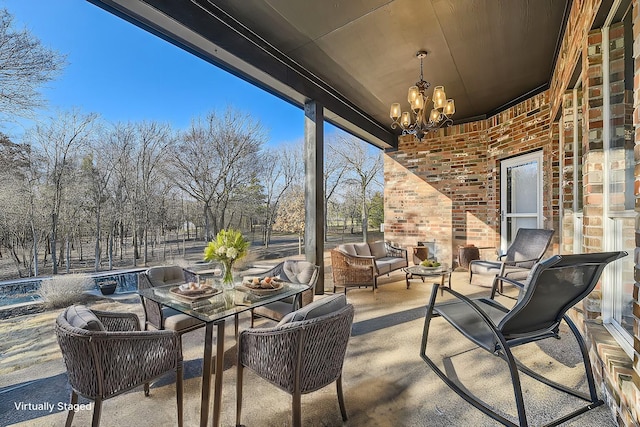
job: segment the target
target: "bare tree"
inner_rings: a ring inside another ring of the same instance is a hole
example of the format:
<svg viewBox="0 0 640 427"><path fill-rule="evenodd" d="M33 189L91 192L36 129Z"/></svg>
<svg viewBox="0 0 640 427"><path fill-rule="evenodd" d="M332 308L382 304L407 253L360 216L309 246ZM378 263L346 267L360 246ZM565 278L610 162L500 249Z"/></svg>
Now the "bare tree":
<svg viewBox="0 0 640 427"><path fill-rule="evenodd" d="M108 154L104 157L107 162L105 167L112 170L113 174L110 181L111 208L112 212L110 225L109 270L113 267L114 253L114 246L118 247L116 257L122 261L124 257L125 239L126 230L129 224L133 224L133 217L136 176L135 163L136 132L133 124L117 123L106 137L107 143L104 149Z"/></svg>
<svg viewBox="0 0 640 427"><path fill-rule="evenodd" d="M169 125L152 122L142 122L134 127L137 141L135 155L135 163L136 179L134 203L134 220L139 220L138 227L134 227L134 266L137 253L138 236L142 237L143 251L143 264L147 265L149 254L149 232L154 220L154 210L157 206L163 185L163 177L165 172L167 157L174 139L173 133Z"/></svg>
<svg viewBox="0 0 640 427"><path fill-rule="evenodd" d="M291 186L302 179L303 168L303 164L300 160L303 156L303 145L300 143L296 145L281 145L278 150L267 150L262 154L262 158L259 177L264 189L265 217L263 235L264 247L268 247L271 237L272 229L279 207L284 195Z"/></svg>
<svg viewBox="0 0 640 427"><path fill-rule="evenodd" d="M195 120L188 131L181 137L172 156L170 176L177 186L202 205L205 224L205 236L208 241L220 230L228 225L228 207L236 201L244 188L250 186L257 172L258 154L265 138L265 133L260 122L245 113L240 112L229 107L223 113L211 112L205 117Z"/></svg>
<svg viewBox="0 0 640 427"><path fill-rule="evenodd" d="M324 200L325 222L324 238L326 242L328 238L328 209L330 200L336 196L336 193L348 168L348 164L344 157L338 154L338 145L336 134L328 138L327 150L325 152L323 179L324 189Z"/></svg>
<svg viewBox="0 0 640 427"><path fill-rule="evenodd" d="M294 185L285 192L283 202L279 206L276 219L273 226L274 230L283 232L294 233L298 236L299 244L299 254L302 254L302 242L304 237L305 223L305 197L304 188L300 185Z"/></svg>
<svg viewBox="0 0 640 427"><path fill-rule="evenodd" d="M351 136L339 136L339 145L332 147L332 150L346 162L353 177L348 180L357 186L358 190L361 209L362 223L363 241L367 242L368 234L368 209L367 202L368 194L372 187L376 182L383 167L381 153L374 154L368 152L364 142Z"/></svg>
<svg viewBox="0 0 640 427"><path fill-rule="evenodd" d="M5 9L0 9L0 120L12 120L14 115L23 116L28 116L34 109L44 104L38 91L39 87L54 78L63 67L65 62L65 58L55 51L48 49L26 29L19 30L15 28L13 16Z"/></svg>
<svg viewBox="0 0 640 427"><path fill-rule="evenodd" d="M50 229L49 242L54 274L58 273L57 243L59 236L58 231L61 210L65 204L66 190L67 185L72 181L72 175L77 169L78 154L87 146L92 135L94 125L98 116L94 114L83 115L77 111L72 111L60 114L43 125L37 125L34 132L29 136L34 144L42 153L46 163L45 168L49 201Z"/></svg>
<svg viewBox="0 0 640 427"><path fill-rule="evenodd" d="M110 197L109 190L109 186L111 179L115 172L114 168L110 167L111 159L112 149L102 138L96 138L90 148L88 153L82 160L82 172L83 182L86 183L84 190L86 195L87 204L84 208L93 213L94 217L93 229L94 233L94 271L100 271L102 250L101 246L102 226L103 214L105 209L105 205Z"/></svg>

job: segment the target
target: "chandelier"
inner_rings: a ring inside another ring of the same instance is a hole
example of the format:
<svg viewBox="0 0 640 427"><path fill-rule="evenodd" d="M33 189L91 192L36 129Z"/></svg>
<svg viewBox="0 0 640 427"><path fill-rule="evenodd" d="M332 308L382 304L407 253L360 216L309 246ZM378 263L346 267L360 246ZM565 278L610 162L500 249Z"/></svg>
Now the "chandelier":
<svg viewBox="0 0 640 427"><path fill-rule="evenodd" d="M390 116L393 121L390 128L395 129L399 127L402 129L402 135L410 134L415 135L420 141L429 132L435 131L441 128L452 124L453 120L449 117L455 113L455 105L453 99L446 99L444 86L435 86L433 93L433 107L428 113L427 106L429 98L426 94L426 90L430 87L430 83L423 80L423 60L427 55L427 51L419 51L416 55L420 60L420 79L415 85L410 87L408 91L408 101L410 105L410 111L401 112L400 103L392 103L390 111Z"/></svg>

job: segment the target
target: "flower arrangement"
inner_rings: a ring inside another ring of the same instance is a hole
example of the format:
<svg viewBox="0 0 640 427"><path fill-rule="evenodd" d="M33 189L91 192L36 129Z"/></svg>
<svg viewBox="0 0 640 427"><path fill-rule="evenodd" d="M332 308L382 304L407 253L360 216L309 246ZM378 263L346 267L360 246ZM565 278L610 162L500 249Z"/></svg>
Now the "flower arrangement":
<svg viewBox="0 0 640 427"><path fill-rule="evenodd" d="M232 270L233 263L246 255L249 247L249 242L245 239L240 231L233 229L223 229L217 235L215 239L208 243L204 251L204 261L211 261L216 260L221 262L224 268L223 283L233 283Z"/></svg>

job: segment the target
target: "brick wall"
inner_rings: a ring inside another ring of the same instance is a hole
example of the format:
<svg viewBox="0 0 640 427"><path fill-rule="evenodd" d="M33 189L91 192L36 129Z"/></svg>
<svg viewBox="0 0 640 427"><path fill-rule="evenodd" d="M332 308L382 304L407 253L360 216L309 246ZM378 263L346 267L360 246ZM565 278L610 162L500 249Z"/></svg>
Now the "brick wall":
<svg viewBox="0 0 640 427"><path fill-rule="evenodd" d="M539 150L543 151L545 176L544 201L545 228L556 228L559 197L557 190L558 174L558 125L552 125L549 119L549 104L546 92L529 99L487 120L453 127L448 134L419 142L409 137L400 138L398 151L385 155L385 238L409 246L415 245L418 240L436 240L438 257L444 262L453 262L458 246L470 243L480 246L496 247L499 243L499 212L500 190L499 179L500 161L518 154Z"/></svg>
<svg viewBox="0 0 640 427"><path fill-rule="evenodd" d="M545 227L557 230L556 237L562 235L563 247L554 246L553 252L573 253L573 204L571 187L579 183L573 182L573 130L561 125L558 118L573 108L570 87L576 66L581 68L583 78L582 131L583 238L579 245L586 252L604 250L604 210L608 204L607 212L629 209L629 193L636 212L640 212L640 37L639 0L633 0L634 90L625 89L621 82L623 48L621 26L615 25L610 28L611 121L612 129L611 149L604 154L602 35L600 30L590 31L601 2L597 0L574 0L549 89L491 118L448 128L429 139L419 142L409 137L400 137L398 150L385 155L385 238L411 247L419 240L436 240L438 259L452 262L457 254L457 247L467 243L495 247L499 244L500 161L535 150L542 150L544 158L544 183L543 196ZM634 354L631 360L602 325L600 291L596 292L569 313L581 326L589 344L593 367L602 396L610 406L620 426L638 425L640 413L640 234L636 218L621 218L617 224L636 250L632 257L635 268L628 267L623 281L633 287L633 314ZM635 166L635 189L626 188L625 172L630 162ZM634 159L629 158L631 137L635 133ZM604 186L608 181L610 198L603 200ZM564 144L559 146L561 132Z"/></svg>

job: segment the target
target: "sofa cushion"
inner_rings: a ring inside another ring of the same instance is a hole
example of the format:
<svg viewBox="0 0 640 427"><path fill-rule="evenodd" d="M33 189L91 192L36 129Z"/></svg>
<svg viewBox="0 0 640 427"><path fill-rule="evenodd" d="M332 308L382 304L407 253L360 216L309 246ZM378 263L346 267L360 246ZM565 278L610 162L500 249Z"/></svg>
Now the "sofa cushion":
<svg viewBox="0 0 640 427"><path fill-rule="evenodd" d="M386 246L384 241L377 241L369 244L370 248L371 255L378 259L386 256Z"/></svg>
<svg viewBox="0 0 640 427"><path fill-rule="evenodd" d="M371 252L368 243L356 243L353 245L358 256L371 256Z"/></svg>
<svg viewBox="0 0 640 427"><path fill-rule="evenodd" d="M66 311L66 321L73 327L79 328L92 331L104 331L105 329L103 325L91 310L82 305L73 305L75 306L68 307Z"/></svg>
<svg viewBox="0 0 640 427"><path fill-rule="evenodd" d="M315 265L309 262L305 261L298 261L286 260L283 265L283 271L285 275L287 280L293 283L308 284L311 280L315 272Z"/></svg>
<svg viewBox="0 0 640 427"><path fill-rule="evenodd" d="M353 244L342 244L337 247L338 250L342 250L341 251L353 256L357 256L358 255Z"/></svg>
<svg viewBox="0 0 640 427"><path fill-rule="evenodd" d="M288 314L279 322L278 326L292 322L312 319L326 315L336 311L346 306L346 296L343 294L335 294L317 300L293 312Z"/></svg>
<svg viewBox="0 0 640 427"><path fill-rule="evenodd" d="M391 271L390 262L386 262L383 260L376 260L376 266L378 270L378 275L381 275L389 273Z"/></svg>

